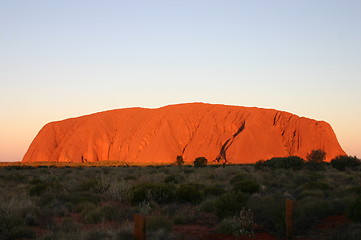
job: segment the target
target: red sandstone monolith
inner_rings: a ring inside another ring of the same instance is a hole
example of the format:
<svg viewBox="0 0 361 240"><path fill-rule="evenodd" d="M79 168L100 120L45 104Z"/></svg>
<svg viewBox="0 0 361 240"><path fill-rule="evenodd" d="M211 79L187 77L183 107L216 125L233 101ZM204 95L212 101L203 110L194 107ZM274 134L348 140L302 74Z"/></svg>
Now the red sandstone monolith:
<svg viewBox="0 0 361 240"><path fill-rule="evenodd" d="M182 156L186 164L192 163L196 157L206 157L210 163L214 162L245 163L253 163L261 159L265 160L274 157L281 157L296 155L304 158L312 149L322 149L327 152L327 162L336 156L346 154L340 146L332 129L328 123L297 116L286 112L270 109L197 103L172 105L156 109L132 108L112 110L64 120L46 124L34 139L23 159L23 162L76 162L119 161L134 165L157 164L167 164L176 162L177 156Z"/></svg>

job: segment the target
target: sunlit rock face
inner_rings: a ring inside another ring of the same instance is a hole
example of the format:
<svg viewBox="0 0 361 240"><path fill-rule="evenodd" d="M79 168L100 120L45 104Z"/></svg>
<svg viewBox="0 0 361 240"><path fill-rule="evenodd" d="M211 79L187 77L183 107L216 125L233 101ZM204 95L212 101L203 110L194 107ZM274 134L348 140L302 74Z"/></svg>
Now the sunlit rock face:
<svg viewBox="0 0 361 240"><path fill-rule="evenodd" d="M328 161L334 157L345 153L340 146L332 129L328 123L297 116L290 113L269 109L197 103L184 104L172 105L156 109L132 108L112 110L46 124L34 139L23 159L23 162L49 161L58 162L84 162L107 161L120 161L135 165L156 164L166 164L175 162L177 155L182 155L186 163L192 163L196 157L205 156L209 162L226 161L230 163L253 163L261 159L265 159L295 155L305 158L312 149L322 149L326 151Z"/></svg>

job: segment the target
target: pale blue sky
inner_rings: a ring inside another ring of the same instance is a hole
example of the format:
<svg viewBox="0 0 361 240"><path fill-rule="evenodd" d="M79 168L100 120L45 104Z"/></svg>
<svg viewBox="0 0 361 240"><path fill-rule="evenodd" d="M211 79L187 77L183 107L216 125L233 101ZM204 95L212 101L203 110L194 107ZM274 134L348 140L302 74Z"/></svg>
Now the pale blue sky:
<svg viewBox="0 0 361 240"><path fill-rule="evenodd" d="M342 146L348 154L361 156L361 1L352 0L245 1L90 1L0 0L0 161L19 161L37 132L47 122L109 109L135 106L158 107L170 104L195 101L281 109L303 116L329 122L333 127Z"/></svg>

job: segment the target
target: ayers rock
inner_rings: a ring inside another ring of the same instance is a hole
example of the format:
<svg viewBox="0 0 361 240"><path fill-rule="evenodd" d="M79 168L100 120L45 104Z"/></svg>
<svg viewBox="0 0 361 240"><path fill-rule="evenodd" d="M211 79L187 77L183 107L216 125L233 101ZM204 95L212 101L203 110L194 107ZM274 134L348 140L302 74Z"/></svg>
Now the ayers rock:
<svg viewBox="0 0 361 240"><path fill-rule="evenodd" d="M192 163L196 157L205 156L209 162L218 159L221 163L225 159L230 163L253 163L261 159L296 155L304 158L312 149L322 149L326 151L328 161L337 155L346 155L340 146L332 129L328 123L297 116L290 113L270 109L197 103L190 103L166 106L156 109L132 108L112 110L46 124L41 130L33 141L24 157L23 162L49 161L58 162L122 161L133 165L156 164L166 164L175 162L177 155L182 155L186 163Z"/></svg>

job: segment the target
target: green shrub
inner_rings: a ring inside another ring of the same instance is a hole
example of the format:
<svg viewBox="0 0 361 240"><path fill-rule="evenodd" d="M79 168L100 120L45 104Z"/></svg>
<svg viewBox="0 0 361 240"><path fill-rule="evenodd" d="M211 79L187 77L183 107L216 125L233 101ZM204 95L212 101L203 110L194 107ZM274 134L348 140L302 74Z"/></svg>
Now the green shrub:
<svg viewBox="0 0 361 240"><path fill-rule="evenodd" d="M238 174L238 175L233 176L230 180L229 183L232 185L236 183L237 182L239 182L246 179L247 178L243 175Z"/></svg>
<svg viewBox="0 0 361 240"><path fill-rule="evenodd" d="M332 234L331 239L332 240L355 240L360 238L361 234L361 224L354 223L350 223L345 226L343 226L339 228Z"/></svg>
<svg viewBox="0 0 361 240"><path fill-rule="evenodd" d="M176 199L179 201L184 202L197 203L201 201L203 197L203 195L198 186L194 184L182 184L184 185L180 185L176 191Z"/></svg>
<svg viewBox="0 0 361 240"><path fill-rule="evenodd" d="M347 189L348 191L349 192L361 195L361 185L359 186L353 186Z"/></svg>
<svg viewBox="0 0 361 240"><path fill-rule="evenodd" d="M289 169L298 170L302 169L305 163L305 160L297 156L290 156L288 157L278 157L272 158L266 161L262 161L262 160L259 161L254 165L255 169L269 168L276 169Z"/></svg>
<svg viewBox="0 0 361 240"><path fill-rule="evenodd" d="M110 220L118 220L120 214L118 210L118 209L111 205L105 205L99 208L93 208L88 211L82 211L82 221L85 223L98 223Z"/></svg>
<svg viewBox="0 0 361 240"><path fill-rule="evenodd" d="M235 235L238 234L239 230L241 227L240 223L237 218L238 217L232 216L234 217L229 217L225 218L221 221L217 227L217 232L223 234L231 235Z"/></svg>
<svg viewBox="0 0 361 240"><path fill-rule="evenodd" d="M1 210L0 215L0 234L3 233L7 233L12 229L17 226L23 225L23 220L21 216L6 216Z"/></svg>
<svg viewBox="0 0 361 240"><path fill-rule="evenodd" d="M128 181L129 180L134 180L137 178L135 176L129 175L125 177L124 176L124 180Z"/></svg>
<svg viewBox="0 0 361 240"><path fill-rule="evenodd" d="M216 198L210 207L213 208L212 211L213 212L220 218L221 218L238 215L240 211L245 205L245 204L249 197L249 195L244 193L230 192L228 192Z"/></svg>
<svg viewBox="0 0 361 240"><path fill-rule="evenodd" d="M314 223L329 215L333 214L335 210L330 201L322 199L316 198L305 198L298 201L295 209L294 220L295 218L295 228L299 233L304 232L310 228Z"/></svg>
<svg viewBox="0 0 361 240"><path fill-rule="evenodd" d="M117 219L118 215L119 215L119 211L118 210L115 206L111 205L103 205L99 210L100 214L102 215L105 220L113 220Z"/></svg>
<svg viewBox="0 0 361 240"><path fill-rule="evenodd" d="M330 185L324 182L317 181L315 182L309 182L305 184L304 183L304 188L310 190L328 190L332 187Z"/></svg>
<svg viewBox="0 0 361 240"><path fill-rule="evenodd" d="M204 201L203 201L199 207L200 211L205 212L214 213L215 211L217 199L211 198L212 199L208 199Z"/></svg>
<svg viewBox="0 0 361 240"><path fill-rule="evenodd" d="M36 234L31 228L23 226L19 226L12 229L5 235L7 235L6 239L32 239L36 237Z"/></svg>
<svg viewBox="0 0 361 240"><path fill-rule="evenodd" d="M179 166L183 166L184 164L183 156L182 155L178 155L176 159L176 165Z"/></svg>
<svg viewBox="0 0 361 240"><path fill-rule="evenodd" d="M198 168L205 167L207 164L207 159L204 157L197 157L194 162L194 167Z"/></svg>
<svg viewBox="0 0 361 240"><path fill-rule="evenodd" d="M175 188L172 186L167 184L147 183L143 183L145 184L140 184L133 187L130 192L130 196L132 204L137 204L141 203L145 201L154 201L161 204L171 202L175 200Z"/></svg>
<svg viewBox="0 0 361 240"><path fill-rule="evenodd" d="M50 186L45 182L40 182L36 184L34 185L36 186L32 186L28 191L29 195L32 196L39 196Z"/></svg>
<svg viewBox="0 0 361 240"><path fill-rule="evenodd" d="M94 191L99 188L99 184L98 181L94 180L90 180L88 181L82 182L79 186L77 190L80 191L86 191L86 192L90 191Z"/></svg>
<svg viewBox="0 0 361 240"><path fill-rule="evenodd" d="M261 170L265 168L265 164L263 163L266 161L262 160L257 161L254 165L254 169L259 170Z"/></svg>
<svg viewBox="0 0 361 240"><path fill-rule="evenodd" d="M183 215L178 215L173 218L173 223L177 225L185 225L189 224L188 225L193 222L194 222L195 218L195 215L190 214L186 215L187 214L181 214Z"/></svg>
<svg viewBox="0 0 361 240"><path fill-rule="evenodd" d="M331 160L331 162L330 162L332 167L340 171L344 171L347 169L345 168L355 169L361 165L361 160L355 157L344 155L340 155L342 156L337 156L337 157Z"/></svg>
<svg viewBox="0 0 361 240"><path fill-rule="evenodd" d="M61 231L66 232L77 232L79 228L79 227L76 221L70 218L64 218L60 226Z"/></svg>
<svg viewBox="0 0 361 240"><path fill-rule="evenodd" d="M310 161L309 161L305 163L305 167L309 170L314 171L320 171L325 170L325 166L324 162Z"/></svg>
<svg viewBox="0 0 361 240"><path fill-rule="evenodd" d="M171 231L173 226L172 221L171 221L165 217L160 215L155 215L157 216L148 216L146 219L146 225L147 231L156 231L160 229L163 229L169 232Z"/></svg>
<svg viewBox="0 0 361 240"><path fill-rule="evenodd" d="M251 194L259 191L260 186L257 182L249 180L242 180L244 181L237 182L234 184L233 185L233 190L237 192L242 192Z"/></svg>
<svg viewBox="0 0 361 240"><path fill-rule="evenodd" d="M30 188L28 191L29 195L32 196L39 196L43 194L46 190L49 190L53 192L61 192L59 191L63 189L63 186L56 180L44 181L36 179L31 182L35 185L31 187Z"/></svg>
<svg viewBox="0 0 361 240"><path fill-rule="evenodd" d="M243 208L238 216L228 217L222 220L217 229L217 231L223 234L230 234L238 237L243 235L248 236L249 236L253 235L253 231L255 226L255 224L253 220L253 213L251 210Z"/></svg>
<svg viewBox="0 0 361 240"><path fill-rule="evenodd" d="M305 190L300 193L298 197L299 199L308 198L314 198L312 199L318 198L323 199L325 196L324 192L320 190L314 189L316 190Z"/></svg>
<svg viewBox="0 0 361 240"><path fill-rule="evenodd" d="M280 237L285 236L285 199L283 194L276 194L274 193L270 195L253 195L247 202L246 207L252 210L254 214L254 221L258 224L264 227L264 229L268 232L275 234Z"/></svg>
<svg viewBox="0 0 361 240"><path fill-rule="evenodd" d="M191 169L187 168L189 169L184 169L183 173L184 172L186 174L190 174L194 172L194 171L195 170ZM185 167L187 167L186 165Z"/></svg>
<svg viewBox="0 0 361 240"><path fill-rule="evenodd" d="M361 196L360 196L348 207L347 211L347 215L350 220L357 222L361 222Z"/></svg>
<svg viewBox="0 0 361 240"><path fill-rule="evenodd" d="M75 211L78 213L83 213L91 211L95 209L96 209L96 205L94 203L90 202L82 202L78 204L77 204L75 208Z"/></svg>
<svg viewBox="0 0 361 240"><path fill-rule="evenodd" d="M93 224L100 223L105 221L104 217L101 212L97 209L95 209L88 212L83 212L83 215L82 213L81 218L82 222L83 222L87 224Z"/></svg>
<svg viewBox="0 0 361 240"><path fill-rule="evenodd" d="M216 185L209 185L207 186L206 186L204 190L204 194L207 195L218 196L223 194L227 191L225 189L220 186Z"/></svg>
<svg viewBox="0 0 361 240"><path fill-rule="evenodd" d="M311 152L307 154L306 158L308 162L322 163L325 160L326 156L326 152L324 150L320 149L315 149L317 150L312 150Z"/></svg>
<svg viewBox="0 0 361 240"><path fill-rule="evenodd" d="M94 231L93 231L89 233L87 233L86 237L85 235L85 240L91 240L108 239L112 239L112 235L108 232L106 231L96 230Z"/></svg>
<svg viewBox="0 0 361 240"><path fill-rule="evenodd" d="M184 177L182 175L176 174L174 175L168 175L166 178L165 176L164 183L172 183L176 184L184 181Z"/></svg>
<svg viewBox="0 0 361 240"><path fill-rule="evenodd" d="M57 199L62 198L63 200L63 201L72 203L72 204L76 205L80 203L86 202L90 202L96 205L100 202L100 200L101 196L99 194L95 194L90 192L74 192L71 194L66 195L62 194L61 195L59 194L57 195Z"/></svg>

